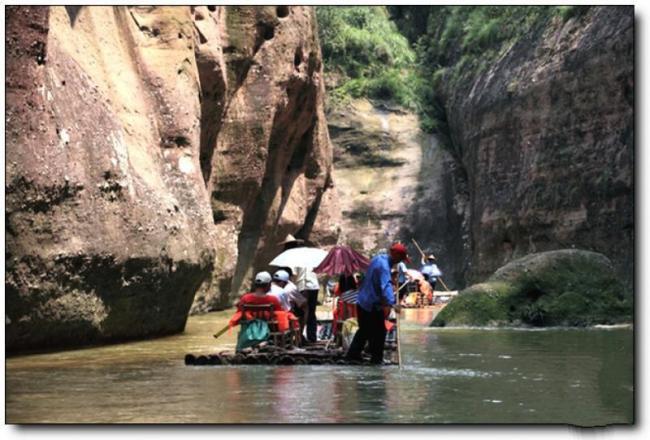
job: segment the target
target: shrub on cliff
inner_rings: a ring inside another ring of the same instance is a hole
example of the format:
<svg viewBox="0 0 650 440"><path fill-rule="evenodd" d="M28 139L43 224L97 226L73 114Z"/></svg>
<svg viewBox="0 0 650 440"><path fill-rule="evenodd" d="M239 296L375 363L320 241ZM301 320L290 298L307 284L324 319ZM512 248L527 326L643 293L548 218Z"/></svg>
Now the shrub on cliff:
<svg viewBox="0 0 650 440"><path fill-rule="evenodd" d="M447 135L445 109L439 104L449 92L465 85L471 84L474 77L485 70L514 43L528 38L558 16L564 21L584 15L590 7L572 6L390 6L389 10L393 20L414 46L417 60L418 91L417 95L420 101L417 106L424 130L442 135L443 141Z"/></svg>
<svg viewBox="0 0 650 440"><path fill-rule="evenodd" d="M343 103L348 99L364 97L387 100L411 108L415 106L416 100L415 88L417 80L412 74L415 60L415 54L405 37L401 35L394 23L390 21L389 16L384 6L363 7L322 6L316 8L325 71L330 77L339 79L329 92L329 97L333 106Z"/></svg>
<svg viewBox="0 0 650 440"><path fill-rule="evenodd" d="M599 324L610 324L632 321L633 303L631 295L626 294L615 274L611 262L602 254L578 250L559 250L533 254L511 262L499 269L484 283L474 285L464 290L456 297L434 319L432 326L460 325L477 326L507 325L552 326L583 326Z"/></svg>

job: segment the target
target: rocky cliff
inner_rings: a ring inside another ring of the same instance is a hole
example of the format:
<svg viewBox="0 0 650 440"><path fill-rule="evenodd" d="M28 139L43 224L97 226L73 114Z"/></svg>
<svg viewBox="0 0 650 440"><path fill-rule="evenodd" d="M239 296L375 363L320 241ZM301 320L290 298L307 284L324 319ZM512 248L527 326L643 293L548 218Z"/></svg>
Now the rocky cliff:
<svg viewBox="0 0 650 440"><path fill-rule="evenodd" d="M476 55L480 69L457 69L455 78L449 69L442 77L438 92L450 141L448 146L455 156L457 167L446 179L457 196L465 201L466 209L454 211L461 214L467 226L456 232L455 240L463 240L465 271L469 280L481 280L508 261L533 252L574 247L601 252L608 256L628 285L632 284L634 261L633 125L634 97L634 20L632 7L594 7L567 20L559 15L545 19L522 36L506 42L493 59ZM425 237L428 224L413 227L417 233Z"/></svg>
<svg viewBox="0 0 650 440"><path fill-rule="evenodd" d="M322 104L321 62L312 9L304 7L7 7L6 208L6 322L8 350L43 349L152 336L182 331L193 300L195 312L225 305L245 284L246 276L276 251L275 241L290 231L323 245L336 240L337 206L331 178L331 153Z"/></svg>
<svg viewBox="0 0 650 440"><path fill-rule="evenodd" d="M193 15L198 39L196 47L198 72L202 86L201 167L209 193L218 245L213 280L198 293L194 310L199 311L223 305L229 301L228 293L244 289L253 269L264 266L279 250L277 244L289 233L306 238L318 245L335 244L338 233L338 210L331 176L332 155L323 108L324 92L322 65L313 8L277 6L271 7L194 8Z"/></svg>
<svg viewBox="0 0 650 440"><path fill-rule="evenodd" d="M414 201L422 154L422 144L425 136L420 132L416 115L399 108L377 102L373 103L366 99L357 99L328 113L329 129L335 152L335 177L342 213L342 240L369 256L386 247L397 238L401 227L407 219L407 209Z"/></svg>
<svg viewBox="0 0 650 440"><path fill-rule="evenodd" d="M357 99L330 111L327 116L331 138L334 146L335 168L334 173L342 216L340 239L368 255L373 255L396 240L401 240L410 247L414 267L419 267L419 254L411 241L413 237L429 251L438 255L438 264L445 274L445 280L452 286L462 284L466 265L463 241L459 239L464 226L465 198L460 190L463 180L453 156L439 145L438 139L421 131L418 117L413 111L384 102Z"/></svg>

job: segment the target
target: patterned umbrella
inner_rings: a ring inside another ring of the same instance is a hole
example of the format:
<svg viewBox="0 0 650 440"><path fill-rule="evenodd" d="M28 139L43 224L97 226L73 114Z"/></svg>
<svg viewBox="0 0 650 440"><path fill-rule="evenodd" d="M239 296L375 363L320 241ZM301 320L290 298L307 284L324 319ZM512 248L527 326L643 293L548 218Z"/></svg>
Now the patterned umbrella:
<svg viewBox="0 0 650 440"><path fill-rule="evenodd" d="M319 273L324 273L333 276L342 274L351 275L356 272L365 270L369 264L369 259L347 246L343 245L337 245L331 249L320 265L314 268L314 272Z"/></svg>

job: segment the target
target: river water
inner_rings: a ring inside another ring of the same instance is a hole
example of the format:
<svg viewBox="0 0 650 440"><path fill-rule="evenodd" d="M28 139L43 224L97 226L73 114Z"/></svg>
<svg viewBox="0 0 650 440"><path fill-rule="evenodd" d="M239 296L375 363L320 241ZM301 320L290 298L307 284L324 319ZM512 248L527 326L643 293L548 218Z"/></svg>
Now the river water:
<svg viewBox="0 0 650 440"><path fill-rule="evenodd" d="M227 320L223 312L190 317L185 334L155 340L48 354L13 357L6 361L6 414L8 423L70 422L133 423L143 422L280 423L356 423L361 422L428 423L565 423L586 426L633 422L633 332L631 328L555 329L536 330L490 329L428 329L433 312L426 310L407 310L403 313L401 338L404 367L282 366L221 366L187 367L182 361L186 352L207 353L213 350L234 347L235 333L224 335L217 348L211 334Z"/></svg>

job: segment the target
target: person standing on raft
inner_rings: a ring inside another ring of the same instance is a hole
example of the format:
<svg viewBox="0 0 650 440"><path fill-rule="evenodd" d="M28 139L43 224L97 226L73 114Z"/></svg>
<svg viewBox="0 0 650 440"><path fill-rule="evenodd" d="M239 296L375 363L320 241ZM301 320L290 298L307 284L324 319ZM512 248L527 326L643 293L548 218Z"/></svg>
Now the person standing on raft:
<svg viewBox="0 0 650 440"><path fill-rule="evenodd" d="M428 281L432 288L432 290L435 290L437 279L439 277L443 274L442 273L435 262L436 258L433 254L428 254L425 259L424 253L421 260L422 266L420 270L424 277L426 281Z"/></svg>
<svg viewBox="0 0 650 440"><path fill-rule="evenodd" d="M302 306L302 317L301 322L307 327L307 341L312 342L317 342L317 322L316 311L318 295L320 290L320 285L317 276L310 268L302 267L296 267L291 269L295 277L296 282L295 284L299 292L305 299L304 306ZM284 251L304 245L304 240L295 238L292 234L288 234L285 240L278 244L283 245ZM299 299L296 303L302 302Z"/></svg>
<svg viewBox="0 0 650 440"><path fill-rule="evenodd" d="M393 307L398 314L400 311L400 307L396 299L391 280L391 267L403 261L410 262L406 247L401 243L396 243L391 246L388 255L384 254L377 255L372 259L359 289L357 300L357 313L359 328L354 337L346 356L349 360L361 360L361 354L367 341L371 355L371 363L382 364L386 333L384 307Z"/></svg>

